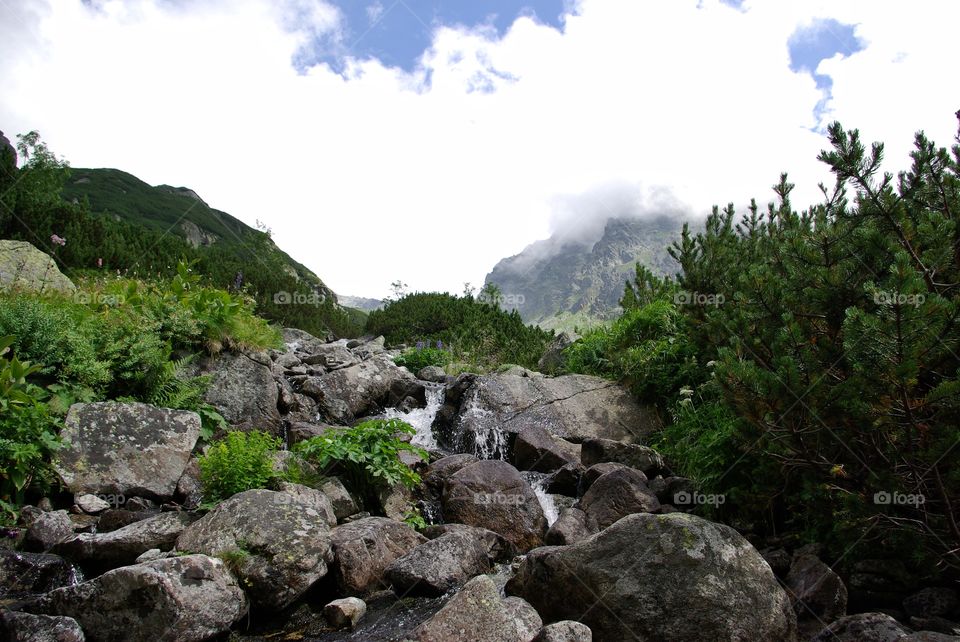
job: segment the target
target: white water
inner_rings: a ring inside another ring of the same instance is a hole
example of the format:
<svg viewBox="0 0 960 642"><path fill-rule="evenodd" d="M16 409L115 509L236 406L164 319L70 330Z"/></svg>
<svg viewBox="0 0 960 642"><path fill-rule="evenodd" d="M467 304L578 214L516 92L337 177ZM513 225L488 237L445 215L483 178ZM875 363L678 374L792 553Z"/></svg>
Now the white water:
<svg viewBox="0 0 960 642"><path fill-rule="evenodd" d="M384 417L388 419L400 419L410 424L417 431L410 442L428 450L438 450L439 446L433 434L432 425L437 414L444 403L445 395L445 386L439 385L426 387L426 407L413 410L406 414L395 408L390 408L385 411Z"/></svg>
<svg viewBox="0 0 960 642"><path fill-rule="evenodd" d="M493 417L493 413L489 410L480 406L475 396L467 401L459 423L460 439L465 441L464 435L471 432L474 436L473 453L477 458L482 460L495 459L505 460L509 445L506 431L502 430ZM461 443L460 452L467 452L467 444Z"/></svg>
<svg viewBox="0 0 960 642"><path fill-rule="evenodd" d="M545 486L548 478L544 476L531 483L531 486L540 504L548 523L548 526L552 526L559 516L559 511L555 503L553 496L546 492Z"/></svg>

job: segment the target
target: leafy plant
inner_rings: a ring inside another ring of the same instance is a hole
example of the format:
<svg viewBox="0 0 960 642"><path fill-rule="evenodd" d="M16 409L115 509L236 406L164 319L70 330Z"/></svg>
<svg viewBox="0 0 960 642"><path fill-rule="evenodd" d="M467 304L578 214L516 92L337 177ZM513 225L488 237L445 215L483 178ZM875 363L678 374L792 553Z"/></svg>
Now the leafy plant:
<svg viewBox="0 0 960 642"><path fill-rule="evenodd" d="M274 456L281 446L280 439L259 431L247 432L235 431L227 434L225 438L211 445L207 453L200 458L199 463L205 503L214 502L226 499L237 493L258 488L267 488L281 476L274 466Z"/></svg>
<svg viewBox="0 0 960 642"><path fill-rule="evenodd" d="M404 514L403 522L410 526L418 531L426 528L427 524L424 518L418 509L412 506L411 509Z"/></svg>
<svg viewBox="0 0 960 642"><path fill-rule="evenodd" d="M395 363L399 366L405 367L415 374L425 367L432 366L442 367L448 364L451 359L450 353L441 348L425 347L422 344L416 348L409 349L394 359Z"/></svg>

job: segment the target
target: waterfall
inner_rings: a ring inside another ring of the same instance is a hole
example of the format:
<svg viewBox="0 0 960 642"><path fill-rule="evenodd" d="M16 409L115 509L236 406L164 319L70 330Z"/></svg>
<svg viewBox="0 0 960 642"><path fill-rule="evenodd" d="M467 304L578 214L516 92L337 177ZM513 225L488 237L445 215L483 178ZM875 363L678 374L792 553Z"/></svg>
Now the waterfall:
<svg viewBox="0 0 960 642"><path fill-rule="evenodd" d="M559 510L556 504L554 497L546 491L546 484L549 476L544 474L526 471L521 474L528 482L534 492L550 527L559 518Z"/></svg>
<svg viewBox="0 0 960 642"><path fill-rule="evenodd" d="M491 411L481 406L476 397L471 397L466 403L461 417L459 421L459 452L471 452L481 460L494 459L506 460L510 446L507 432L501 429ZM473 435L473 444L469 443L467 435Z"/></svg>
<svg viewBox="0 0 960 642"><path fill-rule="evenodd" d="M433 433L432 426L437 414L444 403L445 395L445 386L441 384L426 384L426 407L412 410L406 414L395 408L390 408L385 411L384 417L388 419L400 419L413 427L416 432L411 441L413 444L429 450L439 450L439 446Z"/></svg>

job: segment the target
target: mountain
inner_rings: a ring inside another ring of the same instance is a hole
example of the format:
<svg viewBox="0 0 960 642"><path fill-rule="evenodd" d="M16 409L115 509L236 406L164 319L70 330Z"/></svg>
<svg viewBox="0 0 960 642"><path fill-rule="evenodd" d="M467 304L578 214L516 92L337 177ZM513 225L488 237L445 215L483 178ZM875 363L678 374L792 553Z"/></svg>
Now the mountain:
<svg viewBox="0 0 960 642"><path fill-rule="evenodd" d="M633 276L635 263L640 262L656 273L663 275L675 273L678 266L666 249L679 237L683 221L666 216L657 218L611 218L607 220L598 239L578 240L556 235L529 245L520 254L501 260L486 277L485 282L496 284L503 294L505 307L515 307L526 322L550 329L571 329L575 326L585 326L614 317L626 282Z"/></svg>
<svg viewBox="0 0 960 642"><path fill-rule="evenodd" d="M369 312L383 308L384 303L382 300L371 298L359 297L344 295L338 295L338 301L344 306L360 310L365 312Z"/></svg>

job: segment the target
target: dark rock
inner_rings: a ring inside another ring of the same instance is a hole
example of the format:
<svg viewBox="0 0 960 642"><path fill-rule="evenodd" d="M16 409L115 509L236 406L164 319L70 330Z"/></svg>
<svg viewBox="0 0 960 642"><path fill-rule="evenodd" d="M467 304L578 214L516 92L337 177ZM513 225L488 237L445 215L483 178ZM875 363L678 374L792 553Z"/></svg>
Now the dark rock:
<svg viewBox="0 0 960 642"><path fill-rule="evenodd" d="M808 638L822 630L824 624L829 624L846 615L847 599L847 590L842 581L832 569L817 558L810 554L795 558L785 581L785 585L797 615L799 629L803 638Z"/></svg>
<svg viewBox="0 0 960 642"><path fill-rule="evenodd" d="M776 576L781 578L785 578L789 571L792 563L792 559L788 552L782 548L778 548L761 553L765 560L771 567Z"/></svg>
<svg viewBox="0 0 960 642"><path fill-rule="evenodd" d="M43 513L39 511L25 520L27 530L24 545L27 551L46 552L51 550L55 545L74 537L74 526L68 513L64 510Z"/></svg>
<svg viewBox="0 0 960 642"><path fill-rule="evenodd" d="M896 642L912 632L890 616L882 613L861 613L843 617L835 621L821 631L816 637L812 638L812 642Z"/></svg>
<svg viewBox="0 0 960 642"><path fill-rule="evenodd" d="M543 426L531 426L520 430L514 443L513 454L514 465L520 470L526 470L550 473L568 464L579 464L579 446L570 442L553 436Z"/></svg>
<svg viewBox="0 0 960 642"><path fill-rule="evenodd" d="M432 540L451 533L467 533L482 544L489 560L493 562L508 562L516 556L516 548L500 534L487 529L461 524L452 523L427 526L421 531L424 536Z"/></svg>
<svg viewBox="0 0 960 642"><path fill-rule="evenodd" d="M613 462L624 464L642 472L650 477L665 468L661 454L651 448L631 443L624 443L609 439L595 438L585 440L582 445L581 459L584 466L589 467L599 463Z"/></svg>
<svg viewBox="0 0 960 642"><path fill-rule="evenodd" d="M879 607L892 608L899 608L907 597L917 589L915 576L908 570L902 559L865 559L854 563L849 575L847 585L851 610L857 611L869 608L875 610Z"/></svg>
<svg viewBox="0 0 960 642"><path fill-rule="evenodd" d="M341 521L358 512L358 503L338 477L327 477L320 486L319 490L327 496L333 508L336 519Z"/></svg>
<svg viewBox="0 0 960 642"><path fill-rule="evenodd" d="M0 550L0 600L44 593L62 587L74 584L77 577L74 567L60 556L49 554L39 554L4 550Z"/></svg>
<svg viewBox="0 0 960 642"><path fill-rule="evenodd" d="M656 495L661 504L668 504L675 505L680 508L688 509L693 507L688 498L692 498L693 494L697 491L696 487L692 480L681 477L672 476L666 478L658 477L649 481L648 486Z"/></svg>
<svg viewBox="0 0 960 642"><path fill-rule="evenodd" d="M114 531L139 521L149 519L158 513L155 511L133 511L125 509L109 509L100 516L97 527L97 532L104 533Z"/></svg>
<svg viewBox="0 0 960 642"><path fill-rule="evenodd" d="M201 473L199 465L199 460L192 456L178 482L176 489L176 496L185 508L192 509L198 507L202 500L202 492Z"/></svg>
<svg viewBox="0 0 960 642"><path fill-rule="evenodd" d="M593 483L581 499L578 506L590 520L595 521L601 530L610 526L623 517L635 513L653 513L659 510L660 504L654 494L647 488L645 478L634 469L618 469L610 472L602 476Z"/></svg>
<svg viewBox="0 0 960 642"><path fill-rule="evenodd" d="M581 491L585 493L594 482L606 473L621 469L629 469L627 465L611 462L596 464L588 467L583 477L583 482ZM646 475L639 471L636 472L640 473L646 480Z"/></svg>
<svg viewBox="0 0 960 642"><path fill-rule="evenodd" d="M956 637L960 638L960 623L954 622L941 617L932 616L926 617L912 617L909 619L910 625L914 628Z"/></svg>
<svg viewBox="0 0 960 642"><path fill-rule="evenodd" d="M77 621L68 617L55 617L10 611L0 608L0 638L9 642L84 642L85 637L81 628Z"/></svg>
<svg viewBox="0 0 960 642"><path fill-rule="evenodd" d="M151 549L168 550L172 548L178 537L191 521L187 513L167 512L131 524L114 531L105 533L86 533L78 535L53 547L55 552L77 562L92 562L113 567L131 564L143 553Z"/></svg>
<svg viewBox="0 0 960 642"><path fill-rule="evenodd" d="M488 549L480 539L467 532L452 532L425 542L392 563L386 568L386 576L396 593L401 596L414 595L439 596L462 585L472 577L489 572L490 568Z"/></svg>
<svg viewBox="0 0 960 642"><path fill-rule="evenodd" d="M556 521L550 526L545 539L547 545L556 546L575 544L599 532L599 528L595 520L591 520L583 511L577 508L567 508L562 511Z"/></svg>
<svg viewBox="0 0 960 642"><path fill-rule="evenodd" d="M351 596L364 596L386 586L384 579L385 571L390 564L427 540L407 524L380 517L367 517L334 528L331 533L334 556L333 571L341 593Z"/></svg>
<svg viewBox="0 0 960 642"><path fill-rule="evenodd" d="M956 618L960 613L960 593L955 589L944 587L928 587L907 597L903 603L904 610L912 617L935 617Z"/></svg>
<svg viewBox="0 0 960 642"><path fill-rule="evenodd" d="M444 457L430 464L423 476L423 480L428 484L441 489L445 480L452 475L468 465L478 462L480 460L473 455L467 454L456 454L450 456Z"/></svg>
<svg viewBox="0 0 960 642"><path fill-rule="evenodd" d="M579 497L582 480L586 472L586 468L579 463L571 462L554 471L547 480L545 484L545 488L548 493L565 495L569 497Z"/></svg>

